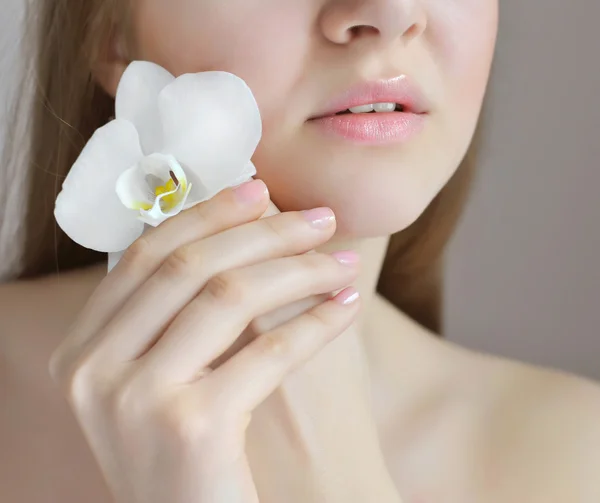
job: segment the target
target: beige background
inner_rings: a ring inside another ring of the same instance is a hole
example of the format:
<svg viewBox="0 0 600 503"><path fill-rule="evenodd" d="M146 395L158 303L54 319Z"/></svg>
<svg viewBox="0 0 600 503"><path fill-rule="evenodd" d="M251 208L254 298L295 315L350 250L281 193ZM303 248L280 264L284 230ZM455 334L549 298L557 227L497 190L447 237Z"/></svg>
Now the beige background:
<svg viewBox="0 0 600 503"><path fill-rule="evenodd" d="M600 227L598 221L600 215L600 43L596 28L600 17L600 2L592 0L500 0L501 7L501 31L491 98L492 114L488 135L489 143L472 203L452 246L448 264L446 326L451 339L472 347L533 362L546 364L600 378ZM8 97L6 90L15 80L10 73L17 34L14 30L23 0L3 0L0 12L0 146L3 111ZM0 271L8 256L6 250L0 250Z"/></svg>
<svg viewBox="0 0 600 503"><path fill-rule="evenodd" d="M600 36L598 30L600 3L596 0L500 0L501 29L490 99L492 111L485 159L471 204L450 253L446 291L446 327L451 339L475 348L577 372L600 379Z"/></svg>

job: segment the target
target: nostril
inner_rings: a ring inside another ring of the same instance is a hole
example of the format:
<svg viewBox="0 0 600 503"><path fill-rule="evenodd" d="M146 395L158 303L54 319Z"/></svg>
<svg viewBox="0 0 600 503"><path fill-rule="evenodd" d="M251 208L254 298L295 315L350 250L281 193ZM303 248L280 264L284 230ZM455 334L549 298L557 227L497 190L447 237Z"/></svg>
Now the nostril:
<svg viewBox="0 0 600 503"><path fill-rule="evenodd" d="M416 23L412 25L405 31L404 36L405 39L410 41L419 36L419 34L423 31L423 27L420 24Z"/></svg>
<svg viewBox="0 0 600 503"><path fill-rule="evenodd" d="M349 30L353 38L354 38L366 35L375 34L379 33L378 29L372 26L366 25L357 25L350 28Z"/></svg>

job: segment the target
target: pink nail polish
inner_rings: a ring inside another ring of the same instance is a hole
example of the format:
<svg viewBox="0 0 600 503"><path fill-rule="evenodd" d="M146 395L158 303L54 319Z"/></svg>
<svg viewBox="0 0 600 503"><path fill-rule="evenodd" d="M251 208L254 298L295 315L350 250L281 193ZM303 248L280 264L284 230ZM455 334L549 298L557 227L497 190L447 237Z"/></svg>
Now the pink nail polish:
<svg viewBox="0 0 600 503"><path fill-rule="evenodd" d="M335 217L332 210L328 208L318 208L309 210L303 212L304 218L309 222L311 226L317 229L327 229L332 226L335 222Z"/></svg>
<svg viewBox="0 0 600 503"><path fill-rule="evenodd" d="M350 305L354 303L359 300L360 296L359 292L353 287L348 287L342 291L334 297L335 302L344 305Z"/></svg>
<svg viewBox="0 0 600 503"><path fill-rule="evenodd" d="M260 180L253 180L236 187L233 191L238 200L245 205L253 205L263 200L268 194L268 190L265 184Z"/></svg>
<svg viewBox="0 0 600 503"><path fill-rule="evenodd" d="M340 251L332 253L331 256L337 259L341 263L345 265L352 266L356 265L360 260L359 255L353 251L350 250L346 251Z"/></svg>

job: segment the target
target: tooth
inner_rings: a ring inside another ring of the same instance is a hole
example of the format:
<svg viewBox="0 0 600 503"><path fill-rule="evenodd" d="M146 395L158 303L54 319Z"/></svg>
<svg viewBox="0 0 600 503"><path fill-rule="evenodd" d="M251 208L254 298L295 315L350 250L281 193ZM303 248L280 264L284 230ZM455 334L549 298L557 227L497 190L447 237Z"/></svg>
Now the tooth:
<svg viewBox="0 0 600 503"><path fill-rule="evenodd" d="M373 105L375 112L392 112L396 109L396 104L394 103L378 103Z"/></svg>
<svg viewBox="0 0 600 503"><path fill-rule="evenodd" d="M370 105L366 105L354 107L349 109L351 113L366 113L371 112L375 109L373 104L368 104Z"/></svg>

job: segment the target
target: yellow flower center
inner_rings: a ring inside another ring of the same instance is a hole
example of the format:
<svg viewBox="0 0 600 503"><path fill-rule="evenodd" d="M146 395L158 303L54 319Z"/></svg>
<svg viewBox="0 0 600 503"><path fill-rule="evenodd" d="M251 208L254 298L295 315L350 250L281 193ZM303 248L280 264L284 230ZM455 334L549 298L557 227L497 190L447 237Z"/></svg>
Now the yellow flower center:
<svg viewBox="0 0 600 503"><path fill-rule="evenodd" d="M178 205L181 201L186 192L187 183L182 179L181 184L178 190L176 190L178 186L178 182L174 174L170 172L172 178L167 181L164 185L157 186L154 190L154 195L158 197L164 194L168 194L163 197L160 201L160 206L162 211L170 211ZM133 209L149 211L153 205L148 203L138 202Z"/></svg>
<svg viewBox="0 0 600 503"><path fill-rule="evenodd" d="M176 207L181 201L186 191L186 183L182 180L181 182L177 179L172 171L170 171L171 178L163 185L155 188L155 195L158 197L166 193L172 192L161 199L161 209L164 211L169 211Z"/></svg>
<svg viewBox="0 0 600 503"><path fill-rule="evenodd" d="M163 185L155 188L155 194L157 197L168 192L172 192L174 193L170 194L161 199L165 204L170 207L176 203L177 196L177 192L174 192L175 190L177 186L173 180L170 179Z"/></svg>

